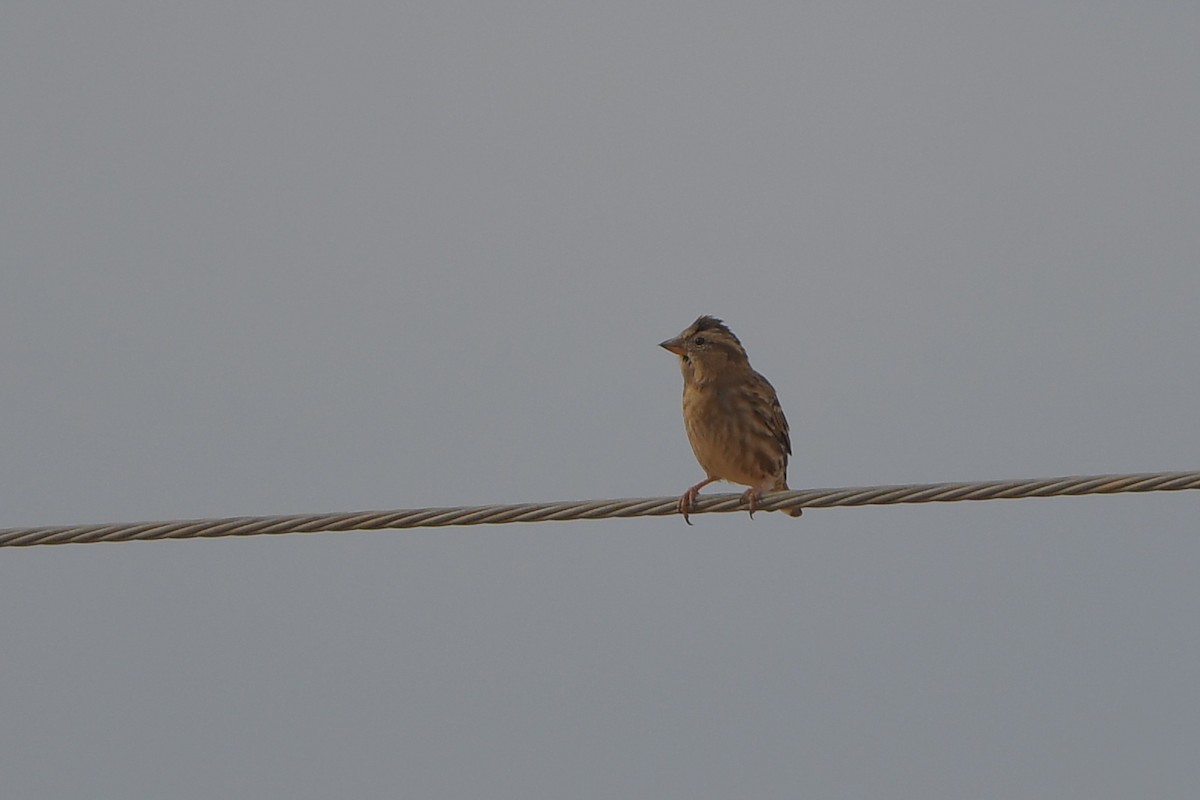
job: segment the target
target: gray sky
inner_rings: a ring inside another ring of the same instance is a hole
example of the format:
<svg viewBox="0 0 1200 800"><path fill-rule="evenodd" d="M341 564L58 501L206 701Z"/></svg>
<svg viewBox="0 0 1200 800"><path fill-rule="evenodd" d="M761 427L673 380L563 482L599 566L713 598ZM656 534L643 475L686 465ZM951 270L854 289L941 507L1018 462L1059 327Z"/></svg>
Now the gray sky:
<svg viewBox="0 0 1200 800"><path fill-rule="evenodd" d="M0 527L674 494L701 478L680 425L678 367L656 344L705 312L725 317L778 390L794 431L793 486L810 487L1200 468L1197 308L1200 303L1200 7L1193 3L614 3L10 3L0 36L0 370ZM664 519L0 551L0 780L10 797L1189 798L1200 780L1199 496L1167 494L773 514Z"/></svg>

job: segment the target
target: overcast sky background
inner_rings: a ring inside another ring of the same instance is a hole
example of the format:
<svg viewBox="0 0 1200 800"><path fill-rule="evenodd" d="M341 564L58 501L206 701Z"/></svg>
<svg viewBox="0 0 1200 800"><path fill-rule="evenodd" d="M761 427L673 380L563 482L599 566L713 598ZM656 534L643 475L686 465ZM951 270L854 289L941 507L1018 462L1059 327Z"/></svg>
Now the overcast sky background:
<svg viewBox="0 0 1200 800"><path fill-rule="evenodd" d="M680 424L678 366L657 344L705 312L725 318L778 390L794 431L793 487L1200 469L1200 149L1200 6L1194 3L647 3L9 3L0 30L0 527L677 494L701 477ZM763 514L536 525L0 550L0 785L6 797L1185 798L1200 784L1200 495L1187 493Z"/></svg>

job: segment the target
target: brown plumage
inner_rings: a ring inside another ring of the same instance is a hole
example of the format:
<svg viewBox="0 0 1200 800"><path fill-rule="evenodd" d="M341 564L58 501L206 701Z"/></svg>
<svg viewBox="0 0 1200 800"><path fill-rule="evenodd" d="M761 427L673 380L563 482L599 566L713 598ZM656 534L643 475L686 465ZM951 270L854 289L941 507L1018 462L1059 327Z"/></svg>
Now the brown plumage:
<svg viewBox="0 0 1200 800"><path fill-rule="evenodd" d="M689 488L679 500L679 510L689 525L688 513L693 508L700 489L713 482L723 480L749 486L742 498L753 516L761 492L788 490L786 473L791 447L788 424L772 385L750 366L747 354L736 336L722 321L710 316L701 316L677 337L663 342L659 345L677 355L683 377L683 418L688 437L697 460L706 474L706 479ZM801 509L797 507L783 510L793 516L800 516Z"/></svg>

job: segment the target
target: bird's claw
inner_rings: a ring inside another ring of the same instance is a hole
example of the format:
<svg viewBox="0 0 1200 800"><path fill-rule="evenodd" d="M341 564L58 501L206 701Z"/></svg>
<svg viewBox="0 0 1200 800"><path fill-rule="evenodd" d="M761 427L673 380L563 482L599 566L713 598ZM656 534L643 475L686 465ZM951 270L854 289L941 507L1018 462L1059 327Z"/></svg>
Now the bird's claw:
<svg viewBox="0 0 1200 800"><path fill-rule="evenodd" d="M753 514L758 508L757 499L758 501L758 493L756 489L751 488L742 493L741 502L747 504L750 518L753 519Z"/></svg>
<svg viewBox="0 0 1200 800"><path fill-rule="evenodd" d="M693 510L695 506L695 501L698 491L694 489L690 489L683 494L677 504L678 511L683 515L686 524L692 525L689 518L689 511Z"/></svg>

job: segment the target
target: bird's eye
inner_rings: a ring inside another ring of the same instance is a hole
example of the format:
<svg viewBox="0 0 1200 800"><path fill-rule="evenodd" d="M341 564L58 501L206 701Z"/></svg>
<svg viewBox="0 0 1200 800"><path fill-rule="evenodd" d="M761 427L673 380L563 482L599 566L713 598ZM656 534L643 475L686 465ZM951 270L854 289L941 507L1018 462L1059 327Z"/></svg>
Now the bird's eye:
<svg viewBox="0 0 1200 800"><path fill-rule="evenodd" d="M701 336L696 336L693 342L698 346L703 346L706 342L705 338Z"/></svg>

